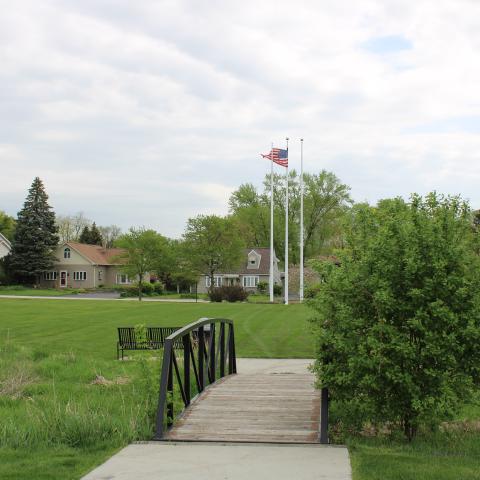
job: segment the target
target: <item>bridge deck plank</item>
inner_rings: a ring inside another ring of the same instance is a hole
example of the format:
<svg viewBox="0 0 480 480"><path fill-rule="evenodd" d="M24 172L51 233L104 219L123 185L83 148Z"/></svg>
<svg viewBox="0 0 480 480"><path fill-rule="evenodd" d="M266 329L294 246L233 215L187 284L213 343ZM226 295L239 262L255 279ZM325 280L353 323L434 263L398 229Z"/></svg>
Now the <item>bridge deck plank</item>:
<svg viewBox="0 0 480 480"><path fill-rule="evenodd" d="M209 388L187 409L184 415L166 435L166 439L172 440L251 442L306 443L318 443L320 414L320 392L314 389L314 376L306 371L300 372L241 373L231 376Z"/></svg>

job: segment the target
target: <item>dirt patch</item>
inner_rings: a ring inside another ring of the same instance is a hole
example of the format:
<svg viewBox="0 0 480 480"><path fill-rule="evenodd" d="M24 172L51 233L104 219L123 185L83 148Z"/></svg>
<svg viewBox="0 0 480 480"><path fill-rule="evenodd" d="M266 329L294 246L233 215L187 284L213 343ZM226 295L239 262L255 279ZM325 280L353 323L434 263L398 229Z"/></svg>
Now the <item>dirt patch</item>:
<svg viewBox="0 0 480 480"><path fill-rule="evenodd" d="M105 376L100 375L96 375L95 379L89 384L94 385L100 385L104 386L119 385L124 385L130 383L130 379L127 377L117 377L117 378L113 380L109 380L104 377Z"/></svg>
<svg viewBox="0 0 480 480"><path fill-rule="evenodd" d="M470 421L464 421L444 422L441 424L441 428L443 431L454 432L463 432L476 433L480 432L480 420L472 420Z"/></svg>
<svg viewBox="0 0 480 480"><path fill-rule="evenodd" d="M37 377L33 375L29 368L23 365L18 365L15 369L7 373L4 377L0 379L0 396L6 396L12 398L20 398L24 396L24 392L26 388L37 381Z"/></svg>

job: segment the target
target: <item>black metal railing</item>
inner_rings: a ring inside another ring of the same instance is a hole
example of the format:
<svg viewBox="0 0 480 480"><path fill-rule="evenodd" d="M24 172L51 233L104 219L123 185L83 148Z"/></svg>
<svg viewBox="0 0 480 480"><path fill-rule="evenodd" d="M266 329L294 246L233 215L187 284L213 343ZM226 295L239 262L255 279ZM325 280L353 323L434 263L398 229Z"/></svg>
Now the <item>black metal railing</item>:
<svg viewBox="0 0 480 480"><path fill-rule="evenodd" d="M166 430L172 426L174 418L180 413L174 411L174 397L175 391L181 398L183 405L182 411L189 406L192 400L192 393L200 394L209 385L228 374L236 374L236 361L234 331L233 321L228 319L212 318L203 318L180 329L173 333L165 339L163 361L160 380L160 389L156 423L155 440L162 439ZM183 358L183 369L179 361L181 354ZM173 383L176 378L177 384L176 390ZM177 349L179 352L178 359L176 353ZM192 369L194 374L192 379Z"/></svg>
<svg viewBox="0 0 480 480"><path fill-rule="evenodd" d="M321 390L321 400L320 423L320 431L319 440L321 444L328 444L329 442L328 434L329 400L329 395L328 388L324 387Z"/></svg>

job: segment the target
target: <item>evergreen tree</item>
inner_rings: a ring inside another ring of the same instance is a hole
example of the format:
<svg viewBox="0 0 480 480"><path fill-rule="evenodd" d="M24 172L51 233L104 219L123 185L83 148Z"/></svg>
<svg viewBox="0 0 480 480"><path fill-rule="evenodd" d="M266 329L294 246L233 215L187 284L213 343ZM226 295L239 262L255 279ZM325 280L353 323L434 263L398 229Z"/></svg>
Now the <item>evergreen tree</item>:
<svg viewBox="0 0 480 480"><path fill-rule="evenodd" d="M54 250L58 243L57 227L55 221L55 215L48 203L48 196L45 191L44 186L40 178L36 177L31 186L23 207L19 213L9 261L9 268L21 283L37 283L41 274L46 271L52 269L54 260Z"/></svg>
<svg viewBox="0 0 480 480"><path fill-rule="evenodd" d="M81 243L88 244L90 244L90 230L87 224L83 229L80 236L78 241Z"/></svg>
<svg viewBox="0 0 480 480"><path fill-rule="evenodd" d="M103 242L103 237L94 221L90 229L87 225L84 227L81 234L79 238L79 242L82 243L92 245L97 245L102 246Z"/></svg>
<svg viewBox="0 0 480 480"><path fill-rule="evenodd" d="M103 240L102 236L95 222L94 221L90 230L90 238L88 243L92 245L97 245L102 246Z"/></svg>

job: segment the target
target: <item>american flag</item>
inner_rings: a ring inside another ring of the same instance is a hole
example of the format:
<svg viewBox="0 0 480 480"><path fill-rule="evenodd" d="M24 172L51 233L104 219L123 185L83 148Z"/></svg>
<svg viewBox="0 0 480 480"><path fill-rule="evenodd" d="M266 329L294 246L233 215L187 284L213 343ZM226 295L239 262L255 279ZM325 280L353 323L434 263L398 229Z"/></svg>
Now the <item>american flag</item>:
<svg viewBox="0 0 480 480"><path fill-rule="evenodd" d="M272 148L269 154L262 154L262 157L271 160L275 163L279 165L284 167L288 167L288 149L286 149Z"/></svg>

